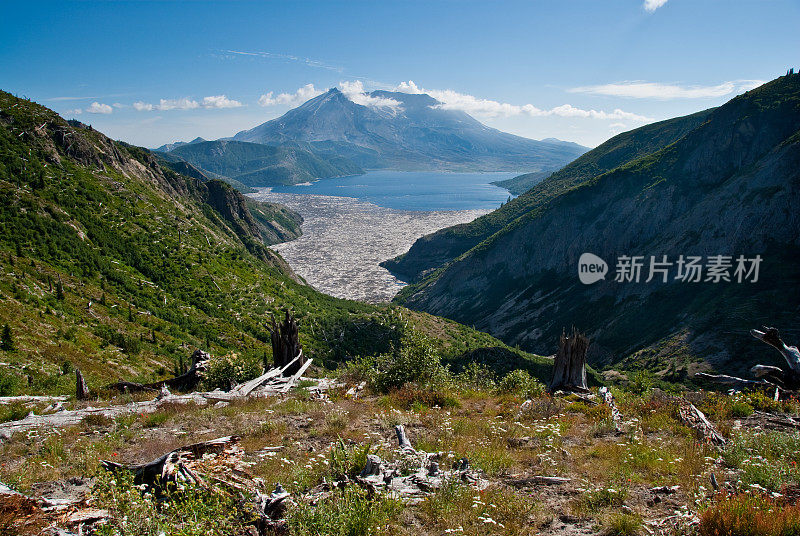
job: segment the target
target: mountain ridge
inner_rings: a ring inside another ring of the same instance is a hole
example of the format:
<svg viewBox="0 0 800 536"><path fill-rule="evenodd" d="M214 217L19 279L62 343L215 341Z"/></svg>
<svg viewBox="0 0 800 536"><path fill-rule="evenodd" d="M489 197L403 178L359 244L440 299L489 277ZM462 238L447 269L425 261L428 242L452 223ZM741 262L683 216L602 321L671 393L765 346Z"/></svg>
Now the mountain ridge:
<svg viewBox="0 0 800 536"><path fill-rule="evenodd" d="M594 337L593 363L615 363L646 346L657 353L679 337L683 355L704 358L710 366L739 372L756 358L746 340L747 328L759 324L780 325L791 333L797 333L797 290L800 286L800 227L795 210L800 192L800 75L779 78L711 110L701 123L667 146L558 191L543 203L535 204L478 245L436 269L423 280L401 291L397 302L468 323L529 350L543 350L564 326L577 325ZM576 277L578 256L588 251L610 261L624 254L713 255L762 254L762 280L751 287L712 284L680 285L676 283L624 286L608 280L586 287ZM551 177L539 185L544 189L555 181Z"/></svg>

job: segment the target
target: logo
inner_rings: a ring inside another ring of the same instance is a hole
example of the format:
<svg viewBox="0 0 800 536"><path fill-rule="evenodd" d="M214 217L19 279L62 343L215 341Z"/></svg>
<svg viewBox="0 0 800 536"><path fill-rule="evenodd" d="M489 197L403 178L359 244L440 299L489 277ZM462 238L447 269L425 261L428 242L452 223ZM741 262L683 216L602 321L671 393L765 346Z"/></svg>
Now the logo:
<svg viewBox="0 0 800 536"><path fill-rule="evenodd" d="M579 280L584 284L590 285L600 280L604 279L608 271L608 265L603 259L591 253L584 253L579 257L578 270Z"/></svg>

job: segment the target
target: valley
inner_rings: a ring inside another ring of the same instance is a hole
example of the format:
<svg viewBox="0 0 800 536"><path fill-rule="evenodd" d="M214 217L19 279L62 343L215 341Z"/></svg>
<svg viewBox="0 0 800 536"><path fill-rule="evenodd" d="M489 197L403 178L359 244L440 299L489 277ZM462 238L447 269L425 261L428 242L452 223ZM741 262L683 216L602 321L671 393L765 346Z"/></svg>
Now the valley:
<svg viewBox="0 0 800 536"><path fill-rule="evenodd" d="M487 212L486 210L417 211L392 209L353 198L321 195L278 193L265 191L249 195L254 199L278 203L296 211L304 217L303 234L300 238L273 246L289 264L293 270L317 290L336 297L373 303L390 301L404 284L379 264L386 259L406 251L416 238L445 227L470 221Z"/></svg>

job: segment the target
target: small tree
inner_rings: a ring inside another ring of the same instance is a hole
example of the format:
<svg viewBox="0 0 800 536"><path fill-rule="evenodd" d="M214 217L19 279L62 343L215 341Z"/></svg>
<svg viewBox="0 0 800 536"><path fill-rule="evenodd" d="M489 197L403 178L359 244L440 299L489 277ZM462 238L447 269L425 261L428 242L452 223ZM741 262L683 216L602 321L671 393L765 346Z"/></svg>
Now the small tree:
<svg viewBox="0 0 800 536"><path fill-rule="evenodd" d="M11 329L9 325L5 324L2 329L2 340L0 340L0 349L7 351L14 351L14 344Z"/></svg>
<svg viewBox="0 0 800 536"><path fill-rule="evenodd" d="M57 300L62 301L63 301L65 297L64 294L63 284L59 278L59 280L56 289L56 296Z"/></svg>

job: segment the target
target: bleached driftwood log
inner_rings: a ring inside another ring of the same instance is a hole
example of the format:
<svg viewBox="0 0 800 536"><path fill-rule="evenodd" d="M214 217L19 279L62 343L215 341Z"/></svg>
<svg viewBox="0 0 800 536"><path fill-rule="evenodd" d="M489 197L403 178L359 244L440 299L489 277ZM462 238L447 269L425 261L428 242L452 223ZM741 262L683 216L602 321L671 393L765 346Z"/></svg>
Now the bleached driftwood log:
<svg viewBox="0 0 800 536"><path fill-rule="evenodd" d="M700 438L713 444L720 445L724 445L726 441L716 428L699 409L685 399L679 398L678 400L678 414L681 421L688 426L694 429Z"/></svg>
<svg viewBox="0 0 800 536"><path fill-rule="evenodd" d="M9 438L15 433L45 426L58 428L80 424L87 416L97 415L108 418L114 418L121 415L136 413L147 414L157 411L164 403L175 404L189 404L206 405L211 402L229 402L251 398L272 396L281 393L291 378L275 377L273 382L251 391L245 396L235 388L228 392L218 390L207 392L196 392L180 395L168 394L164 396L160 395L153 400L101 407L90 407L73 410L64 410L49 414L41 415L30 414L22 420L0 423L0 438ZM320 391L337 384L320 380L316 389Z"/></svg>
<svg viewBox="0 0 800 536"><path fill-rule="evenodd" d="M551 392L559 389L568 390L587 391L586 360L586 355L589 345L589 339L574 328L568 336L564 331L560 338L558 351L555 357L553 377L549 388Z"/></svg>
<svg viewBox="0 0 800 536"><path fill-rule="evenodd" d="M65 396L44 396L24 395L22 396L14 396L0 397L0 405L20 403L24 404L44 402L52 402L54 403L67 401L69 397Z"/></svg>

